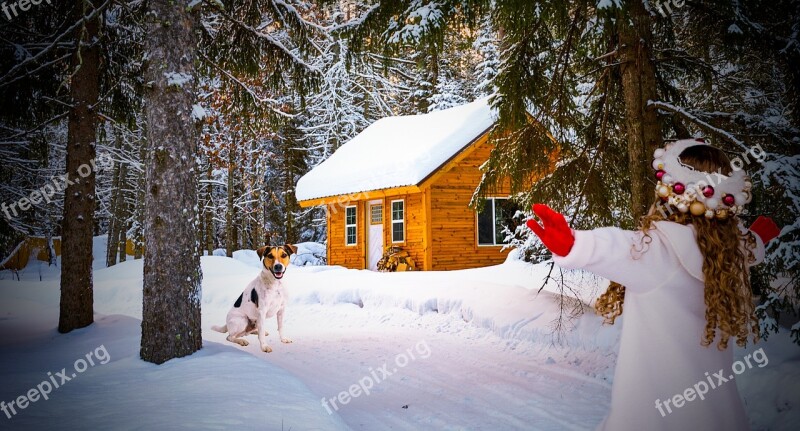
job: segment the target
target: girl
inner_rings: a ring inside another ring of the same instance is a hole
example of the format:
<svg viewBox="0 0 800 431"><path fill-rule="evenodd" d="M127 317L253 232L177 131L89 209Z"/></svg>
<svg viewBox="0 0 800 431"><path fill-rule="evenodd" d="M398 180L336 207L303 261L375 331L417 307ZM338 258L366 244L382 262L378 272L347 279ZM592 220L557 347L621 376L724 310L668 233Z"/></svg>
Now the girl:
<svg viewBox="0 0 800 431"><path fill-rule="evenodd" d="M625 322L622 332L609 413L598 430L748 430L748 422L732 376L733 349L728 347L729 338L734 337L738 345L744 346L752 332L755 342L758 328L750 289L748 267L763 259L764 244L777 235L777 226L768 218L760 217L748 231L741 227L737 216L750 199L750 183L742 170L734 170L724 153L702 142L682 139L656 151L653 164L658 182L656 188L657 200L641 223L641 229L633 232L610 227L584 231L572 231L562 215L541 204L532 206L543 225L529 219L528 225L553 253L556 264L563 268L582 268L612 281L607 291L597 300L596 308L611 324L625 310Z"/></svg>

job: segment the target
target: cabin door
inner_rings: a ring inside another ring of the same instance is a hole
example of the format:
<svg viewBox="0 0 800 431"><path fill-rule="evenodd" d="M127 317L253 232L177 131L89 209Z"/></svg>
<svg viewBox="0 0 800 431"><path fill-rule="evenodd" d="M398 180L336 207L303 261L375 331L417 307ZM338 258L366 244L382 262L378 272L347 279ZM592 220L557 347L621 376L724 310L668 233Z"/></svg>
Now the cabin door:
<svg viewBox="0 0 800 431"><path fill-rule="evenodd" d="M368 201L368 209L366 212L366 223L368 233L367 238L367 268L370 270L377 270L377 264L383 253L384 240L383 229L383 200Z"/></svg>

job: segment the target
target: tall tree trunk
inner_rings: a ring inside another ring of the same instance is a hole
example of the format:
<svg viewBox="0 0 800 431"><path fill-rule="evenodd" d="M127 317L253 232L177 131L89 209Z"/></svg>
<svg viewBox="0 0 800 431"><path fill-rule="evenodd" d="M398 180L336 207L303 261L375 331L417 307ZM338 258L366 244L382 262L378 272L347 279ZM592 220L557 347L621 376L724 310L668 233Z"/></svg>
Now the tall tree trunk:
<svg viewBox="0 0 800 431"><path fill-rule="evenodd" d="M190 355L202 347L200 298L202 276L199 256L195 253L197 237L196 227L197 215L196 170L197 136L191 113L195 100L196 16L188 10L185 3L168 0L151 0L145 49L150 55L145 82L153 83L146 95L146 106L148 145L146 164L144 281L142 334L140 355L143 360L159 364L174 358Z"/></svg>
<svg viewBox="0 0 800 431"><path fill-rule="evenodd" d="M285 238L285 242L292 244L298 242L297 222L295 221L296 211L299 206L294 198L294 164L295 161L292 154L295 150L289 149L287 150L291 153L287 155L288 159L288 170L284 177L284 186L285 222L285 230L286 234Z"/></svg>
<svg viewBox="0 0 800 431"><path fill-rule="evenodd" d="M119 228L120 219L118 218L121 190L122 163L117 163L114 170L112 185L112 198L110 206L110 213L107 236L106 267L114 266L117 263ZM118 133L115 148L119 151L121 144Z"/></svg>
<svg viewBox="0 0 800 431"><path fill-rule="evenodd" d="M72 60L73 75L71 80L70 91L73 106L69 112L68 125L66 172L73 183L68 182L64 195L64 213L62 225L62 261L60 311L58 331L64 333L90 325L93 321L93 309L92 252L95 204L95 177L94 162L96 151L97 115L95 109L99 97L100 49L97 39L100 33L101 18L99 13L96 18L86 21L76 37L76 48ZM89 1L79 0L75 9L81 18L92 11Z"/></svg>
<svg viewBox="0 0 800 431"><path fill-rule="evenodd" d="M204 209L205 221L205 227L206 231L205 235L207 254L212 256L214 244L213 238L214 234L213 221L213 217L211 208L213 201L213 187L211 181L206 186L206 190L207 196L206 205ZM207 168L207 177L209 181L212 177L212 169L210 161Z"/></svg>
<svg viewBox="0 0 800 431"><path fill-rule="evenodd" d="M620 8L617 21L619 37L619 56L625 107L629 160L629 170L631 181L631 198L630 203L631 213L634 218L644 214L653 199L653 184L650 180L649 170L652 152L662 144L661 126L655 110L647 107L648 100L657 100L657 92L655 68L652 57L651 44L652 34L651 29L652 21L642 2L638 0L628 0L625 8Z"/></svg>
<svg viewBox="0 0 800 431"><path fill-rule="evenodd" d="M123 222L127 219L127 211L124 211L125 217L121 223L118 230L118 248L119 262L121 263L127 261L127 223Z"/></svg>
<svg viewBox="0 0 800 431"><path fill-rule="evenodd" d="M120 263L126 261L127 255L126 249L127 243L127 236L129 213L128 201L125 195L125 191L127 188L127 164L120 162L120 168L119 197L115 211L114 217L116 221L115 224L117 229L118 258Z"/></svg>
<svg viewBox="0 0 800 431"><path fill-rule="evenodd" d="M262 206L256 203L253 206L253 214L249 219L251 220L250 224L251 228L251 237L250 246L255 249L265 244L262 231L261 219L263 221ZM256 191L254 194L254 200L259 203L261 198L260 192Z"/></svg>
<svg viewBox="0 0 800 431"><path fill-rule="evenodd" d="M198 198L199 208L197 225L197 236L198 240L196 246L196 252L201 258L204 254L206 226L205 228L205 217L203 207L204 198L203 195L203 190L198 189Z"/></svg>
<svg viewBox="0 0 800 431"><path fill-rule="evenodd" d="M197 228L197 236L198 240L196 246L196 252L201 258L204 254L205 242L205 234L206 230L205 223L205 213L204 209L205 195L205 187L202 187L198 181L197 191L198 199L198 207L199 211L197 215L198 219L196 224ZM203 180L202 175L199 175L199 181ZM198 169L202 169L202 166L198 166Z"/></svg>
<svg viewBox="0 0 800 431"><path fill-rule="evenodd" d="M227 257L232 257L235 245L236 245L235 220L234 194L235 190L234 183L234 177L235 171L232 157L232 147L229 153L227 184L227 200L226 223L226 253Z"/></svg>
<svg viewBox="0 0 800 431"><path fill-rule="evenodd" d="M134 229L132 229L132 240L134 244L134 259L141 259L143 256L143 236L144 214L145 191L146 183L146 175L142 170L137 173L137 184L135 198L135 205L133 221L134 225ZM147 149L147 142L146 138L139 142L139 160L146 161Z"/></svg>
<svg viewBox="0 0 800 431"><path fill-rule="evenodd" d="M235 251L241 249L240 234L240 230L241 230L240 226L242 223L242 219L243 217L241 213L235 213L233 219L233 223L232 240L231 245L232 243L232 250Z"/></svg>

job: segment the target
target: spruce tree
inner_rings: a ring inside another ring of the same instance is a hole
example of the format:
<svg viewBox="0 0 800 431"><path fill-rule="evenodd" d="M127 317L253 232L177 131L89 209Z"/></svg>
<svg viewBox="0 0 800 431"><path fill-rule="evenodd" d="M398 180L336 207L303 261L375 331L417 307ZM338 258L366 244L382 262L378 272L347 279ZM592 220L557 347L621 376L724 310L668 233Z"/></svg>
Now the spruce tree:
<svg viewBox="0 0 800 431"><path fill-rule="evenodd" d="M197 248L196 228L197 224L196 166L197 138L192 113L196 98L196 37L197 13L184 5L165 0L154 0L149 3L146 49L148 60L145 77L150 86L146 94L146 105L148 144L146 163L144 230L144 263L142 329L140 356L145 361L160 364L174 358L190 355L202 347L200 300L202 273Z"/></svg>

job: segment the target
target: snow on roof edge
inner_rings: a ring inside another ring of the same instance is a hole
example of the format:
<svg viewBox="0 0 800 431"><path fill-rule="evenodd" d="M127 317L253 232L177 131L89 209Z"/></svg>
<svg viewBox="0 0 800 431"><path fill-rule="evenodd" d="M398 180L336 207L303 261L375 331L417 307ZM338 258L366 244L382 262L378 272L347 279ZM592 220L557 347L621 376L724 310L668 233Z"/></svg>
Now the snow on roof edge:
<svg viewBox="0 0 800 431"><path fill-rule="evenodd" d="M432 171L424 178L415 184L403 184L387 187L355 191L347 193L316 197L302 200L297 199L299 203L323 199L334 198L354 193L367 193L383 190L387 190L420 185L426 181L432 176L460 154L465 151L479 140L483 136L490 131L493 126L491 126L471 140L462 148L445 161L439 166Z"/></svg>
<svg viewBox="0 0 800 431"><path fill-rule="evenodd" d="M362 194L360 193L366 194L377 191L384 190L388 190L406 187L418 186L425 182L432 176L460 154L465 151L479 140L483 136L490 131L493 126L490 126L471 140L444 162L415 184L400 184L388 187L360 190L344 193L310 198L302 200L298 199L299 203L318 200L321 199L335 198L341 196L349 195L355 193Z"/></svg>
<svg viewBox="0 0 800 431"><path fill-rule="evenodd" d="M429 174L419 181L416 185L420 185L426 181L437 172L444 167L451 161L464 151L465 151L474 144L482 137L486 134L494 127L495 123L488 127L473 138L468 142L459 150L450 156L447 160L443 161L440 165L432 170Z"/></svg>
<svg viewBox="0 0 800 431"><path fill-rule="evenodd" d="M304 202L341 196L419 185L486 134L496 123L496 111L488 104L488 98L482 98L468 104L426 114L386 117L378 120L352 139L341 146L336 152L298 180L295 193L299 202Z"/></svg>

